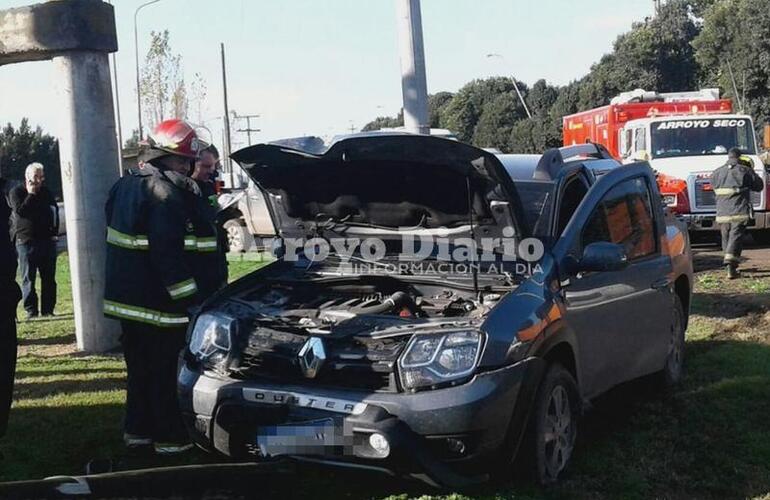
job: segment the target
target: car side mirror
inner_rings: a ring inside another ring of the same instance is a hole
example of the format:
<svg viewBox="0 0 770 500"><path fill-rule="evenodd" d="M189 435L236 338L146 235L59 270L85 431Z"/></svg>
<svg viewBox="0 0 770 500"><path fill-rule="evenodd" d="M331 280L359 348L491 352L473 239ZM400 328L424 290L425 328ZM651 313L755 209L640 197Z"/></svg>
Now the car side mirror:
<svg viewBox="0 0 770 500"><path fill-rule="evenodd" d="M623 269L628 266L628 258L624 247L618 244L607 242L595 242L588 245L584 248L582 258L577 262L576 269L577 272L597 272L618 271Z"/></svg>

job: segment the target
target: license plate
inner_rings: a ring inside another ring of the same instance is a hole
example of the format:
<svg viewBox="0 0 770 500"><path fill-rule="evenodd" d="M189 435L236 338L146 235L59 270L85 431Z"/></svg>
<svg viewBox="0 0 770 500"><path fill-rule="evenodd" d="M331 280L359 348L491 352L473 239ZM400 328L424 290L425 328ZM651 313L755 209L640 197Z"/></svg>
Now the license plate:
<svg viewBox="0 0 770 500"><path fill-rule="evenodd" d="M294 454L322 454L334 447L344 444L341 429L336 426L332 418L272 426L260 426L257 432L256 443L261 455L265 457Z"/></svg>

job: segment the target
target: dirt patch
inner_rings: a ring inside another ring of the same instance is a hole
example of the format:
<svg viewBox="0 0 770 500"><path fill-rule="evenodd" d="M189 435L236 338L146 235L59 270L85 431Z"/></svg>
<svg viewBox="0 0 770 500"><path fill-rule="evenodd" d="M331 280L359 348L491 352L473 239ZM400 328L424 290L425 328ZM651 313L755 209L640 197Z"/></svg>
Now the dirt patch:
<svg viewBox="0 0 770 500"><path fill-rule="evenodd" d="M81 354L77 351L77 345L74 343L63 344L43 345L20 345L18 351L19 357L32 355L40 357L73 356L77 356Z"/></svg>
<svg viewBox="0 0 770 500"><path fill-rule="evenodd" d="M742 317L730 319L724 319L714 318L714 333L711 338L714 340L736 340L760 343L770 345L770 312L760 313L756 312L752 312Z"/></svg>

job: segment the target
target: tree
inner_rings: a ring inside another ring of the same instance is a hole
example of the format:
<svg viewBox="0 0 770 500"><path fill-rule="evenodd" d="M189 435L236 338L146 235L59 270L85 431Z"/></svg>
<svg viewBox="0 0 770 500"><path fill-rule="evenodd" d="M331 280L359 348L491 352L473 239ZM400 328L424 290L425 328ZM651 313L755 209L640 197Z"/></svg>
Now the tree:
<svg viewBox="0 0 770 500"><path fill-rule="evenodd" d="M403 112L399 111L398 115L395 117L385 117L387 116L378 117L374 120L366 124L362 129L363 132L380 130L384 128L394 128L399 127L404 125L403 116Z"/></svg>
<svg viewBox="0 0 770 500"><path fill-rule="evenodd" d="M187 119L189 104L182 67L182 60L180 55L175 55L172 51L168 29L161 32L151 32L151 38L150 47L146 55L140 79L140 93L145 117L150 127L154 127L157 123L169 118L176 118Z"/></svg>
<svg viewBox="0 0 770 500"><path fill-rule="evenodd" d="M484 106L474 131L473 144L480 147L495 148L505 152L509 151L509 144L511 131L516 123L527 117L515 93L507 92L498 95L491 99Z"/></svg>
<svg viewBox="0 0 770 500"><path fill-rule="evenodd" d="M18 128L9 123L0 132L0 174L5 178L19 182L23 182L26 167L29 163L40 162L45 167L46 183L55 196L61 197L62 191L58 140L49 134L44 134L39 126L33 130L30 126L27 118L23 118Z"/></svg>
<svg viewBox="0 0 770 500"><path fill-rule="evenodd" d="M546 116L557 100L559 93L559 89L548 84L543 78L534 83L527 95L527 103L531 113L535 116Z"/></svg>
<svg viewBox="0 0 770 500"><path fill-rule="evenodd" d="M474 143L476 128L487 104L493 101L498 95L515 93L513 82L509 77L495 77L491 78L475 80L463 86L445 107L443 113L443 126L455 132L460 140L465 142ZM492 117L488 116L485 120L482 139L487 141L489 128L493 126ZM517 82L526 100L527 87L523 82ZM495 106L499 109L493 114L500 118L499 108L503 106L502 102L498 101ZM515 108L517 112L524 113L523 108L516 100ZM500 125L511 125L507 122Z"/></svg>
<svg viewBox="0 0 770 500"><path fill-rule="evenodd" d="M688 90L696 88L699 77L699 69L692 44L700 30L693 15L690 3L684 0L671 0L662 6L658 16L633 26L632 30L619 36L615 42L613 52L604 56L592 68L590 73L580 81L578 108L585 109L607 104L610 98L624 91L640 88L662 92Z"/></svg>
<svg viewBox="0 0 770 500"><path fill-rule="evenodd" d="M447 104L454 95L449 92L441 92L428 96L429 118L430 128L442 128L443 115ZM403 110L400 110L398 114L394 117L385 117L387 116L378 117L364 126L362 131L370 131L379 130L385 128L396 128L404 125L403 116Z"/></svg>
<svg viewBox="0 0 770 500"><path fill-rule="evenodd" d="M198 71L193 75L193 80L191 84L191 93L190 102L194 107L195 115L194 119L198 124L202 124L204 121L204 112L207 95L207 86L204 78Z"/></svg>
<svg viewBox="0 0 770 500"><path fill-rule="evenodd" d="M518 153L541 153L547 149L562 146L561 125L561 121L555 121L549 116L536 116L531 119L518 121L511 131L509 142L509 147L510 151Z"/></svg>
<svg viewBox="0 0 770 500"><path fill-rule="evenodd" d="M446 108L453 97L453 94L449 92L437 92L439 93L429 95L428 99L429 111L429 119L431 128L443 128L444 116Z"/></svg>
<svg viewBox="0 0 770 500"><path fill-rule="evenodd" d="M723 0L711 5L705 12L702 30L693 43L698 61L702 70L702 81L703 85L718 86L725 91L725 95L732 97L737 105L743 104L743 111L753 116L758 129L770 118L770 0ZM736 95L730 73L731 68L735 81Z"/></svg>

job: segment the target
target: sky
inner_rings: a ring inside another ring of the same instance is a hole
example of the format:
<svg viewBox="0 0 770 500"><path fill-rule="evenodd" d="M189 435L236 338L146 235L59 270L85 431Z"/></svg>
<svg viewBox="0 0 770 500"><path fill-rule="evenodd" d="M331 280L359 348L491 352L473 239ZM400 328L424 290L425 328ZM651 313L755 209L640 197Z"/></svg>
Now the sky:
<svg viewBox="0 0 770 500"><path fill-rule="evenodd" d="M141 10L138 16L140 62L154 30L169 29L172 49L181 56L188 84L196 72L203 74L208 97L200 114L196 109L190 114L211 130L214 142L221 145L223 100L220 60L220 41L226 45L229 108L242 115L258 114L251 127L262 130L252 136L253 143L306 134L328 136L360 128L376 116L397 114L401 106L400 72L394 0L162 0ZM654 12L653 0L421 0L428 92L455 91L473 79L499 75L514 76L530 85L542 77L552 84L565 84L584 75L603 54L609 52L616 37ZM23 116L53 135L63 128L53 84L57 75L50 61L0 66L0 122L18 124ZM134 11L145 0L114 0L119 49L116 55L118 93L124 139L137 125L133 26ZM233 149L246 146L246 134L233 132ZM0 9L26 5L28 1L0 0ZM232 125L233 130L245 127L245 122ZM503 57L486 58L490 52Z"/></svg>

